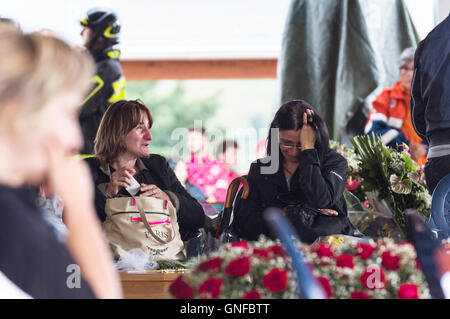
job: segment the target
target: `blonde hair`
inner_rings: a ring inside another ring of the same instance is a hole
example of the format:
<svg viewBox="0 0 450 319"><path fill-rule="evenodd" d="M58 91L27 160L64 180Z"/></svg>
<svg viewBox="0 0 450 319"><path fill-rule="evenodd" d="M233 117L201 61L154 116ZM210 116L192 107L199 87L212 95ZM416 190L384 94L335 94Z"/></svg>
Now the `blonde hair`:
<svg viewBox="0 0 450 319"><path fill-rule="evenodd" d="M104 114L98 129L94 144L95 155L102 164L110 164L121 154L127 151L125 140L126 135L140 123L141 117L141 113L144 112L148 117L150 128L153 124L153 118L149 109L139 100L120 100L110 105Z"/></svg>
<svg viewBox="0 0 450 319"><path fill-rule="evenodd" d="M16 133L34 126L43 125L47 119L43 119L46 107L51 99L61 92L67 91L78 92L82 94L86 94L91 85L90 80L94 73L95 68L92 59L87 54L76 51L64 42L58 39L35 33L31 34L22 34L17 28L1 28L0 33L0 117L4 104L11 102L15 103L17 115L13 128Z"/></svg>

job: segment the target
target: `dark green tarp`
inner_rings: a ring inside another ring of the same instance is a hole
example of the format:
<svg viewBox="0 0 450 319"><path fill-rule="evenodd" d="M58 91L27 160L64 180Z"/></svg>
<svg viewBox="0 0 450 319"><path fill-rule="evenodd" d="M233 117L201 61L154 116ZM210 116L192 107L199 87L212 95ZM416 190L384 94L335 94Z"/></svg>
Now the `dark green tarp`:
<svg viewBox="0 0 450 319"><path fill-rule="evenodd" d="M288 13L283 39L281 55L278 64L278 77L281 88L281 103L294 99L304 99L315 107L327 123L331 138L345 142L347 134L354 135L362 132L371 101L384 87L393 85L399 78L398 58L403 49L417 44L419 39L403 0L293 0Z"/></svg>

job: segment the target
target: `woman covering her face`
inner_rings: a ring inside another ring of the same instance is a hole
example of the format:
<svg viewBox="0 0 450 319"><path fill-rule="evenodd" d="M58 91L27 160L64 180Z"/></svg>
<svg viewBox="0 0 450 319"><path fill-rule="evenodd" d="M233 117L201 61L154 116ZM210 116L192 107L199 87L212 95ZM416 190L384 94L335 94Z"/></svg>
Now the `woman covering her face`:
<svg viewBox="0 0 450 319"><path fill-rule="evenodd" d="M58 39L37 34L24 35L16 29L3 27L0 32L0 121L0 271L21 290L33 298L118 298L122 296L119 277L114 268L111 255L103 236L100 224L96 218L93 203L93 194L88 167L73 155L83 146L78 120L79 107L89 87L94 68L91 60L86 56L77 52ZM64 202L64 219L68 229L66 245L60 242L46 223L37 205L37 187L44 183L48 184Z"/></svg>
<svg viewBox="0 0 450 319"><path fill-rule="evenodd" d="M86 159L90 167L95 186L95 203L98 217L103 222L106 218L105 208L106 199L118 196L147 196L170 201L177 209L177 217L180 228L181 237L183 241L188 240L196 235L199 228L203 227L205 215L199 203L192 197L188 193L178 180L165 158L157 154L149 154L149 146L152 139L151 129L153 122L152 114L146 106L138 101L129 101L123 100L114 103L108 107L101 121L95 142L95 157ZM134 178L140 185L135 189L129 189Z"/></svg>
<svg viewBox="0 0 450 319"><path fill-rule="evenodd" d="M263 211L269 207L277 207L282 209L296 229L301 240L308 243L312 242L320 236L335 234L342 234L353 235L356 230L347 217L347 208L343 193L346 188L347 172L347 160L329 148L329 140L328 131L324 122L305 101L288 101L280 107L271 124L267 144L267 154L271 157L252 163L248 175L248 181L250 188L250 193L248 199L239 200L236 205L234 226L239 235L244 239L255 240L262 234L272 237L270 229L263 219ZM305 210L314 211L314 221L312 225L305 221Z"/></svg>

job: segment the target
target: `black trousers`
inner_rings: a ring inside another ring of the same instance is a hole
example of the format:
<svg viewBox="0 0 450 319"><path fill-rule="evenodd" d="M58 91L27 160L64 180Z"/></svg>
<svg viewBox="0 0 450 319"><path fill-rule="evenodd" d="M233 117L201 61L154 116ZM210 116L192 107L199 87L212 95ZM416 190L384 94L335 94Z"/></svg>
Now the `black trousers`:
<svg viewBox="0 0 450 319"><path fill-rule="evenodd" d="M432 195L433 192L440 180L447 175L450 174L450 155L440 157L430 158L425 165L425 177L428 191Z"/></svg>

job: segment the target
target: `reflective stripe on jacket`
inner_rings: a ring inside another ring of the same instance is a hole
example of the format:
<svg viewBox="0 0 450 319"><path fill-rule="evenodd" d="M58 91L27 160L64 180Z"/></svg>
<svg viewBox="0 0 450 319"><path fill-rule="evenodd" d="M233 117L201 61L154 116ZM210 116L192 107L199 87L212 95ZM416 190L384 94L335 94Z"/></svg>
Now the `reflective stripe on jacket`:
<svg viewBox="0 0 450 319"><path fill-rule="evenodd" d="M92 89L83 102L79 118L84 140L84 144L82 154L93 154L94 146L94 141L102 116L110 104L114 102L125 98L125 86L126 82L122 72L121 66L118 59L119 55L118 50L108 50L101 56L96 56L96 74L92 79ZM115 55L107 54L115 51Z"/></svg>
<svg viewBox="0 0 450 319"><path fill-rule="evenodd" d="M418 136L413 127L411 120L410 92L402 87L401 82L396 82L394 86L386 89L376 98L372 105L372 109L369 115L365 130L365 134L375 133L380 135L384 145L394 147L398 144L414 142L422 143L422 139Z"/></svg>

